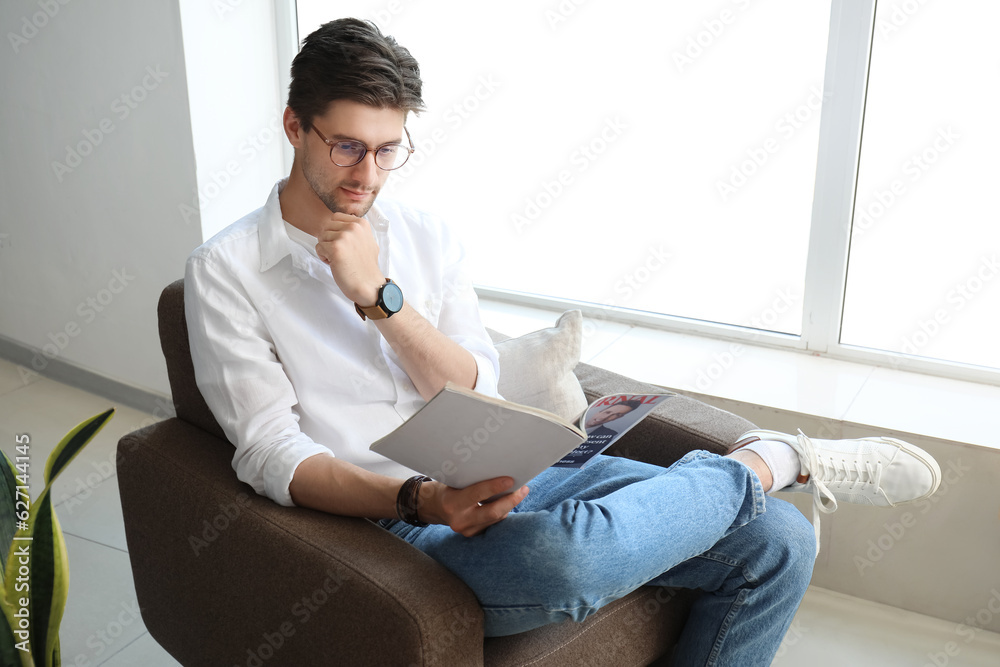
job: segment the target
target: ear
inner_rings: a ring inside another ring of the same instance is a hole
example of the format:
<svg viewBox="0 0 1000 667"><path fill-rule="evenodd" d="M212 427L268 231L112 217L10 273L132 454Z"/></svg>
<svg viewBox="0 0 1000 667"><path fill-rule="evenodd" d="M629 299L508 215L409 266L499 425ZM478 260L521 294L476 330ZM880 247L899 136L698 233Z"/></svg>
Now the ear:
<svg viewBox="0 0 1000 667"><path fill-rule="evenodd" d="M283 125L286 136L293 147L300 148L305 141L305 133L302 129L302 126L296 114L291 108L286 106L283 116Z"/></svg>

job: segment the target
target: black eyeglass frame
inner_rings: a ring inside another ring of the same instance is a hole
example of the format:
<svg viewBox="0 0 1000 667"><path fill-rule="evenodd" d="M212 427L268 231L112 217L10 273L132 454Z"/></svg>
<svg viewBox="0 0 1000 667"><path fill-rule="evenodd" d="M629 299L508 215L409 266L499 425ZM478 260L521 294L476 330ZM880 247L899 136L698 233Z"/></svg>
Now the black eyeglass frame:
<svg viewBox="0 0 1000 667"><path fill-rule="evenodd" d="M362 142L355 140L343 140L327 139L317 127L312 128L323 142L329 146L331 162L337 166L342 167L351 167L356 165L363 161L369 151L373 151L375 155L375 163L378 168L387 171L392 171L398 169L404 165L415 151L411 138L405 125L404 130L409 146L403 144L398 142L389 142L376 147L374 149L370 149ZM350 164L340 164L335 161L333 157L334 143L350 143L358 145L362 147L363 151L357 161ZM406 151L406 158L398 166L387 169L379 164L377 159L379 150L389 146L396 146Z"/></svg>

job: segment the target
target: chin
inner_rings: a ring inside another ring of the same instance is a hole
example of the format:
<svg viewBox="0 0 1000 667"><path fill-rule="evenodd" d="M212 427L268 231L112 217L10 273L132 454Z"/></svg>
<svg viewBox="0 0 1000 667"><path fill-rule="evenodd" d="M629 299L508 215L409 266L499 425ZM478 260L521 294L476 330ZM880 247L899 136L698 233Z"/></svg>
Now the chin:
<svg viewBox="0 0 1000 667"><path fill-rule="evenodd" d="M322 197L321 199L330 211L335 213L340 212L359 217L364 217L368 212L375 202L376 197L374 194L372 197L363 201L342 201L332 197Z"/></svg>

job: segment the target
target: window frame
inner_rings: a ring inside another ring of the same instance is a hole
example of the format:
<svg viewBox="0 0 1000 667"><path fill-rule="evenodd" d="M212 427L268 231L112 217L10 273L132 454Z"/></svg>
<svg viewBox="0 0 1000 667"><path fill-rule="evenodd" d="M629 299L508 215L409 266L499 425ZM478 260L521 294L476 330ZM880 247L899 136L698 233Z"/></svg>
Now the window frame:
<svg viewBox="0 0 1000 667"><path fill-rule="evenodd" d="M840 343L856 191L859 168L869 69L874 35L877 0L832 0L821 112L817 162L803 298L803 317L800 335L763 330L660 313L633 310L570 299L476 285L477 294L483 299L554 310L579 308L587 318L727 340L964 381L1000 385L999 369ZM275 3L277 53L282 90L288 90L290 64L299 44L296 3ZM292 165L292 148L286 144L284 155L286 172Z"/></svg>

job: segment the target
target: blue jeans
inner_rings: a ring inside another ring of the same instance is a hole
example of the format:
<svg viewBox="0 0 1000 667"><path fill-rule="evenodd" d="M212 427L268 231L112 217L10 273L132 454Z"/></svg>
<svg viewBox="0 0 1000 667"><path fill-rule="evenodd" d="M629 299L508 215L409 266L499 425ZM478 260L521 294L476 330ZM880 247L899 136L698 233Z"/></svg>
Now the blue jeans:
<svg viewBox="0 0 1000 667"><path fill-rule="evenodd" d="M602 455L582 470L550 468L530 482L530 494L507 518L469 539L440 524L419 528L397 521L382 521L382 525L437 560L471 587L484 609L486 636L507 635L566 620L579 621L644 584L706 590L696 601L674 656L677 665L769 665L808 586L815 557L815 538L812 526L793 505L765 495L758 477L742 462L695 450L668 468Z"/></svg>

